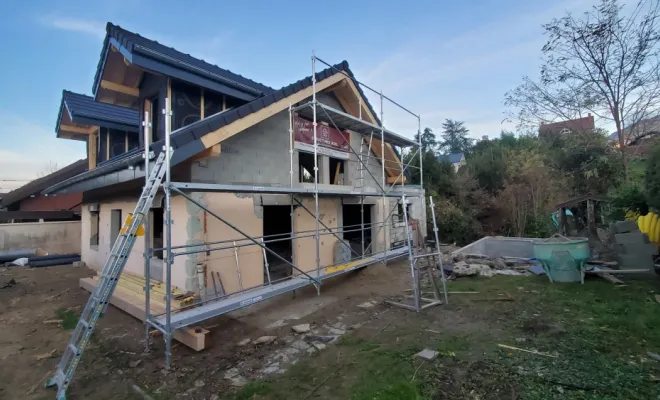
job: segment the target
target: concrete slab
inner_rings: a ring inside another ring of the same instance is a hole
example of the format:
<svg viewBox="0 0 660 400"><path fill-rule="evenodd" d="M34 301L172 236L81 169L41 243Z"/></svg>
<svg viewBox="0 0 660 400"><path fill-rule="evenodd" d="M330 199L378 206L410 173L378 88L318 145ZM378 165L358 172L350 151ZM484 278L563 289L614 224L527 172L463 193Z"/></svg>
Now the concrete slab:
<svg viewBox="0 0 660 400"><path fill-rule="evenodd" d="M428 361L432 361L436 359L438 357L439 353L439 352L429 349L425 349L420 352L416 354L416 357L421 358Z"/></svg>

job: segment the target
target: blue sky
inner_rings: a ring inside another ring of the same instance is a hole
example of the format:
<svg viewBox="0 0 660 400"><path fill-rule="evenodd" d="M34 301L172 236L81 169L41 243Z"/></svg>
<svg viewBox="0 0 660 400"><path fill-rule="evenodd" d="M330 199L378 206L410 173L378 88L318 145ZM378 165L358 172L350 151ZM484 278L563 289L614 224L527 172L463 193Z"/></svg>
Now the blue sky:
<svg viewBox="0 0 660 400"><path fill-rule="evenodd" d="M2 179L31 180L53 163L63 166L85 156L84 143L55 138L54 130L62 89L90 94L93 79L108 21L273 87L280 87L311 74L310 56L313 50L321 58L333 63L346 59L359 79L389 96L422 116L422 127L430 126L438 134L445 117L465 121L473 137L494 136L511 125L503 124L503 94L518 84L524 75L536 75L543 43L541 24L566 11L581 12L591 6L596 0L523 1L519 0L421 1L340 1L316 3L305 1L222 2L216 1L177 2L140 0L54 1L8 1L0 18L0 45L5 56L0 71L0 189L15 185ZM415 134L416 121L391 105L384 104L385 125L406 135ZM377 105L377 96L370 99Z"/></svg>

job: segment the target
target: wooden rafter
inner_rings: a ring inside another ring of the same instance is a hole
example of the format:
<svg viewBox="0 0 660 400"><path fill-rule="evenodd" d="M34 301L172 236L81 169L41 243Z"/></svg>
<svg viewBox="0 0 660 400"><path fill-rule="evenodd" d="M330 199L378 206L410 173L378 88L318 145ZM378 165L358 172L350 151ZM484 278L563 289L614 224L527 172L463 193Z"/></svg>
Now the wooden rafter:
<svg viewBox="0 0 660 400"><path fill-rule="evenodd" d="M223 141L268 118L288 108L289 104L297 103L304 100L312 95L312 87L306 88L243 118L239 119L212 132L202 137L201 140L205 147L208 148ZM316 85L318 91L324 90L329 87L346 78L341 74L336 74L319 82Z"/></svg>
<svg viewBox="0 0 660 400"><path fill-rule="evenodd" d="M360 102L361 97L360 93L352 80L346 78L344 81L328 89L333 91L333 92L346 112L356 117L361 117L365 120L374 124L378 124L378 121L366 104L364 97ZM390 143L385 143L385 167L387 175L392 179L391 183L398 179L401 174L402 164L398 156ZM383 158L381 147L381 141L377 139L373 139L371 148L374 153L379 159ZM361 114L359 108L361 104L362 110ZM405 176L403 182L407 182Z"/></svg>
<svg viewBox="0 0 660 400"><path fill-rule="evenodd" d="M120 84L106 80L102 80L100 84L101 88L135 97L139 97L139 89Z"/></svg>
<svg viewBox="0 0 660 400"><path fill-rule="evenodd" d="M60 130L74 133L83 134L90 134L96 131L97 127L96 126L88 127L83 127L71 125L61 124L60 126Z"/></svg>

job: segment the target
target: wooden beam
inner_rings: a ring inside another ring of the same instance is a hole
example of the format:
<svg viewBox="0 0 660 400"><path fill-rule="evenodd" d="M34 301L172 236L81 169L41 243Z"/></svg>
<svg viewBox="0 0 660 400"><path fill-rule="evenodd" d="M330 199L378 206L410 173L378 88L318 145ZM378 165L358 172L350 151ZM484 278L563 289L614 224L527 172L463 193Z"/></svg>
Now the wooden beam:
<svg viewBox="0 0 660 400"><path fill-rule="evenodd" d="M143 296L139 296L130 291L118 286L116 287L110 300L111 304L138 319L144 322L145 316L144 306L145 302ZM206 344L205 339L206 335L210 331L200 328L187 327L173 331L173 338L196 351L200 351L204 349ZM97 283L93 278L80 278L79 283L80 287L92 293ZM164 312L164 306L155 302L150 305L151 312L155 314Z"/></svg>
<svg viewBox="0 0 660 400"><path fill-rule="evenodd" d="M372 123L378 125L378 121L367 105L366 100L362 98L357 88L351 79L346 78L341 84L335 85L332 89L336 97L346 112L355 117L360 117L360 103L362 108L361 115L362 119ZM385 167L387 175L395 178L399 176L403 165L390 143L385 143ZM372 145L372 149L379 158L382 158L380 140L374 139Z"/></svg>
<svg viewBox="0 0 660 400"><path fill-rule="evenodd" d="M407 179L405 176L401 177L402 176L391 176L386 178L386 182L391 185L392 183L393 185L396 181L396 184L407 183Z"/></svg>
<svg viewBox="0 0 660 400"><path fill-rule="evenodd" d="M199 89L201 90L200 97L200 119L204 119L205 117L205 112L204 108L205 108L204 89L202 88Z"/></svg>
<svg viewBox="0 0 660 400"><path fill-rule="evenodd" d="M106 80L102 80L100 84L101 88L135 97L139 97L139 89L120 84Z"/></svg>
<svg viewBox="0 0 660 400"><path fill-rule="evenodd" d="M202 137L201 140L205 147L208 148L223 141L268 118L288 108L289 104L299 103L312 95L312 86L306 88L245 117L237 120L228 125L222 127ZM316 84L317 91L321 91L347 77L339 73L321 81Z"/></svg>
<svg viewBox="0 0 660 400"><path fill-rule="evenodd" d="M88 138L89 151L88 160L89 164L87 165L89 170L96 168L97 162L96 163L97 157L97 136L96 131L92 133L91 132Z"/></svg>
<svg viewBox="0 0 660 400"><path fill-rule="evenodd" d="M69 125L64 124L60 125L60 130L63 130L69 132L81 134L90 134L96 130L97 128L96 126L88 127L82 127L70 125Z"/></svg>

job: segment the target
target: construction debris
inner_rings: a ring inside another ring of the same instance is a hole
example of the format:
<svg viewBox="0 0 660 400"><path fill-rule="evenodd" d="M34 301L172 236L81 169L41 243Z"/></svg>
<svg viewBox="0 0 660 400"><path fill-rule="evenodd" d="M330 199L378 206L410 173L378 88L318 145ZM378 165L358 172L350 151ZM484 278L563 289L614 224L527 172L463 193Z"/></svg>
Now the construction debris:
<svg viewBox="0 0 660 400"><path fill-rule="evenodd" d="M274 342L277 338L276 336L261 336L254 341L253 344L257 345L264 344L269 344Z"/></svg>
<svg viewBox="0 0 660 400"><path fill-rule="evenodd" d="M0 286L0 289L10 288L15 286L18 283L13 278L8 281Z"/></svg>
<svg viewBox="0 0 660 400"><path fill-rule="evenodd" d="M357 305L357 307L366 309L367 308L371 308L379 303L373 300L371 300L364 303Z"/></svg>
<svg viewBox="0 0 660 400"><path fill-rule="evenodd" d="M485 263L486 260L479 260L478 262L468 264L468 261L459 261L453 264L453 273L456 277L475 276L480 276L491 277L495 275L505 275L516 276L525 275L524 270L515 270L510 268L504 269L497 269L501 266L494 264L492 267ZM527 269L529 265L524 265L525 269Z"/></svg>
<svg viewBox="0 0 660 400"><path fill-rule="evenodd" d="M292 325L292 330L296 333L301 334L308 333L311 329L311 327L309 323L305 324L301 324L293 326Z"/></svg>
<svg viewBox="0 0 660 400"><path fill-rule="evenodd" d="M432 361L436 359L440 353L437 351L435 351L427 348L416 354L416 357L421 358L428 361Z"/></svg>
<svg viewBox="0 0 660 400"><path fill-rule="evenodd" d="M506 349L520 351L532 354L537 355L554 358L558 358L558 356L545 353L542 353L535 350L529 350L516 347L503 344L497 344L498 347L504 348Z"/></svg>
<svg viewBox="0 0 660 400"><path fill-rule="evenodd" d="M49 352L37 355L36 358L37 361L50 358L54 356L57 352L57 351L58 350L54 349Z"/></svg>

